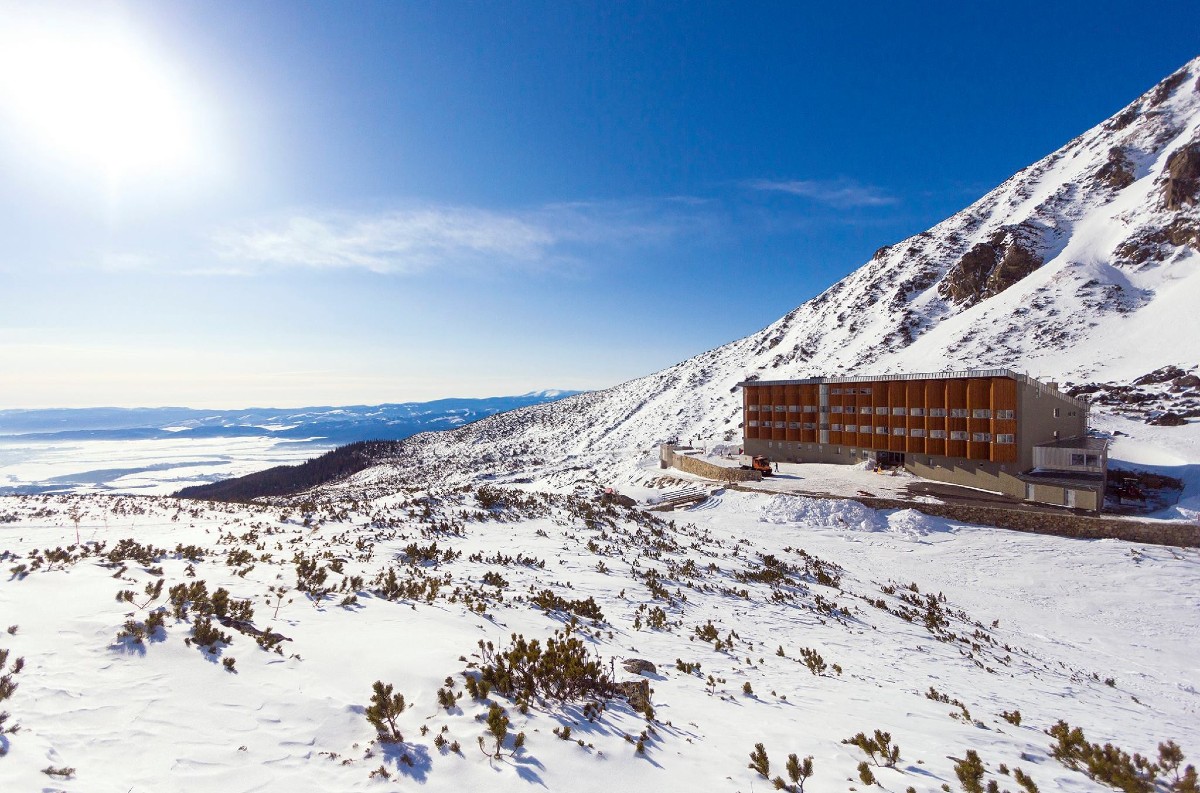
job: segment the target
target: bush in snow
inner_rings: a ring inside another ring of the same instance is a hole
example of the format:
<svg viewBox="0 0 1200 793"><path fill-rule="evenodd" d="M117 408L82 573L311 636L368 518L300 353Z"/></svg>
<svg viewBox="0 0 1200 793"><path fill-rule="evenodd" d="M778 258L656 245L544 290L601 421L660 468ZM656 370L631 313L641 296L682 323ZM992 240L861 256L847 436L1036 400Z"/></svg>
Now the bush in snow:
<svg viewBox="0 0 1200 793"><path fill-rule="evenodd" d="M393 686L377 680L373 685L373 693L370 706L365 711L366 718L376 730L381 742L392 743L398 743L404 740L398 728L396 720L406 708L405 698L401 693L393 693Z"/></svg>

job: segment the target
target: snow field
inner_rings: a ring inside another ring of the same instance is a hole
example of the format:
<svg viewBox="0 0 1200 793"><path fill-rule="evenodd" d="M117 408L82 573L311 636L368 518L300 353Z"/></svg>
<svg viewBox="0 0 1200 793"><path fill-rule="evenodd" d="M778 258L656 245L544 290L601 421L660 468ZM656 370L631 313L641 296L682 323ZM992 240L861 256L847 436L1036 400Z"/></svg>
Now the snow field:
<svg viewBox="0 0 1200 793"><path fill-rule="evenodd" d="M168 616L165 633L141 648L114 645L114 636L134 607L113 597L120 588L138 592L157 577L131 559L120 579L94 555L59 569L0 579L0 628L18 625L0 644L27 661L6 708L21 726L0 766L0 790L387 790L419 784L428 790L758 789L769 784L746 767L754 743L763 742L778 774L789 752L815 757L807 791L843 790L863 753L839 741L878 728L890 731L903 752L897 769L875 769L886 790L957 788L952 759L974 747L1003 787L1014 784L995 772L1001 762L1028 771L1043 790L1098 790L1099 785L1049 759L1045 729L1061 717L1096 740L1146 754L1171 737L1196 759L1200 746L1200 705L1193 645L1200 616L1200 557L1195 552L1114 542L1080 542L960 525L903 511L878 512L850 502L726 492L714 507L675 514L673 527L623 513L586 519L578 503L557 495L551 507L511 507L482 522L473 492L437 492L430 520L462 525L462 536L422 534L422 490L368 503L328 498L305 527L296 508L231 507L142 498L2 498L0 512L18 520L0 524L6 571L36 550L74 543L71 507L83 509L79 532L112 548L122 536L169 549L190 543L210 549L189 579L186 558L160 558L166 587L199 579L254 602L254 625L287 635L279 656L228 627L233 642L212 659L183 643L189 626ZM480 639L504 647L513 632L544 640L567 623L567 613L546 613L518 600L544 588L567 600L595 599L606 619L596 627L583 620L578 632L622 680L621 659L646 657L659 667L650 678L655 719L644 756L624 736L638 737L648 722L619 699L591 723L577 704L534 703L527 716L496 695L527 743L513 758L487 759L475 745L487 707L464 694L450 713L438 708L436 693L449 675L457 692ZM462 556L422 568L429 576L453 576L434 602L390 601L368 591L375 573L390 565L404 575L403 548L433 542ZM295 552L344 560L344 573L367 579L355 605L340 606L341 592L315 603L295 590L273 620L266 587L296 584ZM412 705L399 720L405 744L380 747L362 713L376 679L393 684ZM898 616L906 601L942 592L952 642ZM485 571L507 579L502 604L489 595L485 615L447 597L455 585L480 592ZM764 571L763 553L791 565L790 583L773 586L737 576ZM800 547L841 578L838 589L809 580ZM236 548L273 554L241 577L226 558ZM815 677L798 658L807 647L844 671ZM710 620L730 647L719 651L693 633ZM653 596L642 576L656 569L671 601ZM485 561L498 555L542 559L545 568ZM930 685L969 708L970 722L956 706L926 698ZM671 630L649 628L646 615L662 607ZM48 766L76 768L72 779L52 779L40 771ZM461 755L433 745L444 725ZM676 670L675 659L701 664L699 675ZM998 715L1015 708L1024 716L1019 728ZM572 741L560 741L551 731L570 725ZM381 765L394 777L389 783L369 775ZM235 656L237 673L226 672L219 661Z"/></svg>

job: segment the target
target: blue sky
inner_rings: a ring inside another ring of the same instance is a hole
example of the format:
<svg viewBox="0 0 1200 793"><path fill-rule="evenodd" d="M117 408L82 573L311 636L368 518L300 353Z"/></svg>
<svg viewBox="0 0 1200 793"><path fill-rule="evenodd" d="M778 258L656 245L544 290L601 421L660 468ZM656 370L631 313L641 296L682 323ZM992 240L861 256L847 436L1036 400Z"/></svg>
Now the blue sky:
<svg viewBox="0 0 1200 793"><path fill-rule="evenodd" d="M207 2L0 3L0 131L0 407L176 404L213 407L363 403L605 387L658 369L761 328L865 262L875 249L926 229L1109 115L1199 52L1200 3L591 3Z"/></svg>

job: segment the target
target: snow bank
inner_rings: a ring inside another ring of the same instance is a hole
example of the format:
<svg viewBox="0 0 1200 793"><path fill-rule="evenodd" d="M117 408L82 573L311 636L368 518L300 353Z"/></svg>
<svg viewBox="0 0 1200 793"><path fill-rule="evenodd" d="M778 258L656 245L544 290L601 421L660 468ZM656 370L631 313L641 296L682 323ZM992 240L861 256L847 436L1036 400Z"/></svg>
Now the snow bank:
<svg viewBox="0 0 1200 793"><path fill-rule="evenodd" d="M887 530L887 524L878 511L866 507L855 501L813 498L798 496L780 496L769 500L762 508L761 521L781 524L790 523L805 524L822 527L839 528L870 532Z"/></svg>
<svg viewBox="0 0 1200 793"><path fill-rule="evenodd" d="M916 539L933 533L949 531L949 527L944 520L927 515L914 509L903 509L887 514L887 530L895 534L911 539Z"/></svg>

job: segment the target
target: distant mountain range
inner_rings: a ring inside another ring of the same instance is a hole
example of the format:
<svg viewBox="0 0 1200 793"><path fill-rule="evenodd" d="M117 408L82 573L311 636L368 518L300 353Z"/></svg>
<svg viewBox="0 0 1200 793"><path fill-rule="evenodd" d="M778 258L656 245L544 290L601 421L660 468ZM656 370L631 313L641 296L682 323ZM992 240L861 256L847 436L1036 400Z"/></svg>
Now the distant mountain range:
<svg viewBox="0 0 1200 793"><path fill-rule="evenodd" d="M327 445L366 440L399 440L420 432L455 428L484 417L519 408L551 402L581 392L560 390L543 390L520 395L483 398L450 398L431 401L375 405L321 406L285 409L273 408L251 408L228 410L205 410L181 407L0 410L0 441L105 441L205 438L260 437L300 440L320 440Z"/></svg>

